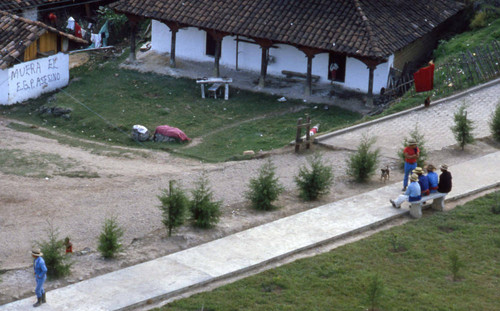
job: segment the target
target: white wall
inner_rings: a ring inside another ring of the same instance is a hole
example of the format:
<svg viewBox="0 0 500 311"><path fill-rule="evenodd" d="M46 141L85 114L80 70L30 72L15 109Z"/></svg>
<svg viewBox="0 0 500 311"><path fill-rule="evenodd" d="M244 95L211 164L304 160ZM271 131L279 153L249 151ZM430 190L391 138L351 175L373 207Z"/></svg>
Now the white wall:
<svg viewBox="0 0 500 311"><path fill-rule="evenodd" d="M205 55L206 43L206 32L193 27L179 30L176 40L176 57L196 61L208 61L213 62L214 57ZM268 65L268 74L281 75L281 70L286 70L307 73L307 59L304 53L293 46L282 44L276 44L276 48L270 48L270 55L274 58L274 62ZM345 87L363 92L368 90L369 71L364 63L356 59L348 57L346 61L346 74L344 83L337 83ZM260 72L261 62L261 49L259 45L240 41L238 45L238 68ZM160 53L170 53L171 32L165 24L152 20L152 49ZM220 64L235 68L236 64L236 37L232 36L223 37ZM328 65L329 57L328 53L316 54L312 61L312 74L320 76L320 81L328 82ZM388 62L378 65L374 73L374 82L373 93L378 94L381 88L386 86L389 69L395 57L391 56Z"/></svg>
<svg viewBox="0 0 500 311"><path fill-rule="evenodd" d="M22 15L24 18L34 21L38 21L38 12L37 8L33 8L29 9L23 10Z"/></svg>
<svg viewBox="0 0 500 311"><path fill-rule="evenodd" d="M24 101L31 98L35 98L44 93L50 92L67 85L69 80L69 57L67 54L59 53L58 54L28 62L24 62L16 65L8 69L8 97L7 104L12 104Z"/></svg>
<svg viewBox="0 0 500 311"><path fill-rule="evenodd" d="M7 105L8 103L8 98L9 90L8 92L9 87L8 74L8 69L4 69L6 70L0 70L0 105Z"/></svg>

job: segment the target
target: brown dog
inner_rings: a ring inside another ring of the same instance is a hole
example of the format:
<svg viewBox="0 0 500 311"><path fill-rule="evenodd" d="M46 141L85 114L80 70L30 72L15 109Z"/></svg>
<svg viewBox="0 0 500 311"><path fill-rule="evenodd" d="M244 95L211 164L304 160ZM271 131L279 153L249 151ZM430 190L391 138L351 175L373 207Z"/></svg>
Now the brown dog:
<svg viewBox="0 0 500 311"><path fill-rule="evenodd" d="M388 165L386 167L381 169L381 177L380 179L384 181L384 183L388 180L390 179L390 169Z"/></svg>

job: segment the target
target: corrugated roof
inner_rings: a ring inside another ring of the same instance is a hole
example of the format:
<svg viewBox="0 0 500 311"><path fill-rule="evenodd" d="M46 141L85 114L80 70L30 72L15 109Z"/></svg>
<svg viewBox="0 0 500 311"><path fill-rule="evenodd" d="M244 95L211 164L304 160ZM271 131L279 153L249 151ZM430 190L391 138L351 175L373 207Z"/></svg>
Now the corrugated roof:
<svg viewBox="0 0 500 311"><path fill-rule="evenodd" d="M25 49L28 47L40 37L47 32L52 32L76 42L83 44L89 44L89 42L80 38L74 36L60 31L41 22L34 21L2 11L0 11L0 69L8 68L11 64L15 63L17 58L21 60Z"/></svg>
<svg viewBox="0 0 500 311"><path fill-rule="evenodd" d="M219 31L229 34L271 40L275 42L347 54L347 55L377 59L383 59L429 32L463 8L463 4L458 1L446 0L415 0L411 1L401 0L120 0L110 5L118 12L131 14L166 22L176 22L180 24Z"/></svg>

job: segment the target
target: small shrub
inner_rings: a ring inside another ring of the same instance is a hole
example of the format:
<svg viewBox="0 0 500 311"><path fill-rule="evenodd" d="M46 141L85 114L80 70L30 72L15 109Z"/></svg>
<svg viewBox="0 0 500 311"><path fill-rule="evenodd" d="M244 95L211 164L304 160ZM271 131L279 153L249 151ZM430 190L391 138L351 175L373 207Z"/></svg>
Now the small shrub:
<svg viewBox="0 0 500 311"><path fill-rule="evenodd" d="M320 196L329 193L330 187L333 183L333 177L332 167L323 163L322 156L317 153L313 157L309 157L308 162L310 166L310 170L306 165L301 166L298 174L295 178L295 182L299 188L299 196L306 201L316 200Z"/></svg>
<svg viewBox="0 0 500 311"><path fill-rule="evenodd" d="M174 181L169 181L169 190L163 190L163 194L158 197L162 205L158 207L162 210L163 223L166 227L168 231L168 236L171 236L172 230L184 224L187 209L189 202L183 190L179 188L174 186Z"/></svg>
<svg viewBox="0 0 500 311"><path fill-rule="evenodd" d="M405 247L403 242L399 235L395 234L397 233L392 233L389 237L389 241L392 247L391 251L396 252L402 252L406 251L406 247Z"/></svg>
<svg viewBox="0 0 500 311"><path fill-rule="evenodd" d="M278 208L272 204L273 202L278 199L279 195L284 191L284 187L279 183L279 179L275 175L275 167L269 159L267 162L263 164L259 171L258 177L251 179L246 193L245 194L246 198L250 201L252 207L258 210L272 210Z"/></svg>
<svg viewBox="0 0 500 311"><path fill-rule="evenodd" d="M357 151L353 154L350 157L347 161L347 174L352 177L359 182L366 182L375 172L378 162L379 153L379 149L373 150L375 151L370 151L376 140L374 137L370 138L364 134L360 143L357 148Z"/></svg>
<svg viewBox="0 0 500 311"><path fill-rule="evenodd" d="M482 11L480 11L475 14L470 24L470 28L473 29L477 29L482 28L486 26L488 21L487 20L487 13Z"/></svg>
<svg viewBox="0 0 500 311"><path fill-rule="evenodd" d="M122 237L124 232L119 226L117 222L115 217L105 219L105 221L102 230L102 232L99 237L99 242L98 249L104 258L113 258L118 251L123 247L120 241Z"/></svg>
<svg viewBox="0 0 500 311"><path fill-rule="evenodd" d="M384 291L384 285L383 281L378 274L375 274L370 277L369 283L367 289L367 301L370 307L369 311L370 310L372 311L376 310L377 306L378 306Z"/></svg>
<svg viewBox="0 0 500 311"><path fill-rule="evenodd" d="M420 151L420 155L417 161L417 167L423 167L428 156L427 147L426 149L424 135L420 133L418 127L418 123L410 133L410 137L405 137L402 143L402 148L398 152L398 157L400 160L400 167L403 168L405 160L403 151L406 146L408 146L408 142L411 140L415 140Z"/></svg>
<svg viewBox="0 0 500 311"><path fill-rule="evenodd" d="M196 183L196 188L191 191L193 198L189 203L189 207L192 217L194 226L201 228L210 228L217 224L221 215L220 209L222 205L222 201L213 201L213 193L210 188L208 179L204 171Z"/></svg>
<svg viewBox="0 0 500 311"><path fill-rule="evenodd" d="M456 250L453 250L449 255L450 265L450 269L452 273L453 281L458 281L460 277L460 270L464 265L462 261L460 259Z"/></svg>
<svg viewBox="0 0 500 311"><path fill-rule="evenodd" d="M48 236L48 240L35 243L40 247L40 249L43 254L43 258L46 264L47 270L47 276L50 278L57 278L65 276L70 274L70 269L72 264L69 257L65 255L65 249L64 240L59 238L59 234L58 229L54 228L52 224L49 221L49 229L47 230Z"/></svg>
<svg viewBox="0 0 500 311"><path fill-rule="evenodd" d="M454 115L454 119L455 125L451 127L451 129L454 135L456 140L460 146L463 151L465 146L465 145L474 142L474 138L472 134L473 128L474 130L473 121L467 118L466 104L462 104Z"/></svg>
<svg viewBox="0 0 500 311"><path fill-rule="evenodd" d="M500 142L500 103L498 103L494 113L492 116L490 123L489 122L491 132L494 139L498 142Z"/></svg>

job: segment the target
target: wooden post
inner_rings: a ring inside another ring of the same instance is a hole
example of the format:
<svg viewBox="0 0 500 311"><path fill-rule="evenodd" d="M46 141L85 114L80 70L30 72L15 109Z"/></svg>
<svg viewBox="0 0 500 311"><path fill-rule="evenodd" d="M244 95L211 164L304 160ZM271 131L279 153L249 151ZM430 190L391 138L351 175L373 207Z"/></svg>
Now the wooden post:
<svg viewBox="0 0 500 311"><path fill-rule="evenodd" d="M299 118L297 122L297 130L296 135L295 148L295 152L298 153L300 149L301 137L302 120L304 119L300 118Z"/></svg>
<svg viewBox="0 0 500 311"><path fill-rule="evenodd" d="M171 36L171 42L170 61L170 67L175 69L176 65L175 53L176 49L176 34L178 30L179 29L175 29L171 28L172 33Z"/></svg>
<svg viewBox="0 0 500 311"><path fill-rule="evenodd" d="M214 74L216 77L220 77L220 66L219 66L221 51L221 46L222 38L216 38L215 56L214 69Z"/></svg>
<svg viewBox="0 0 500 311"><path fill-rule="evenodd" d="M307 73L306 77L305 96L311 96L312 94L312 58L315 56L311 55L307 55Z"/></svg>
<svg viewBox="0 0 500 311"><path fill-rule="evenodd" d="M126 14L127 17L129 22L130 28L130 50L129 61L134 62L136 61L136 34L138 22L142 19L141 18L135 15Z"/></svg>
<svg viewBox="0 0 500 311"><path fill-rule="evenodd" d="M307 116L306 121L306 149L310 149L310 127L311 123L310 120L310 116Z"/></svg>
<svg viewBox="0 0 500 311"><path fill-rule="evenodd" d="M261 88L265 87L265 80L267 73L268 60L267 57L268 48L261 46L262 53L261 54L261 69L258 86Z"/></svg>

